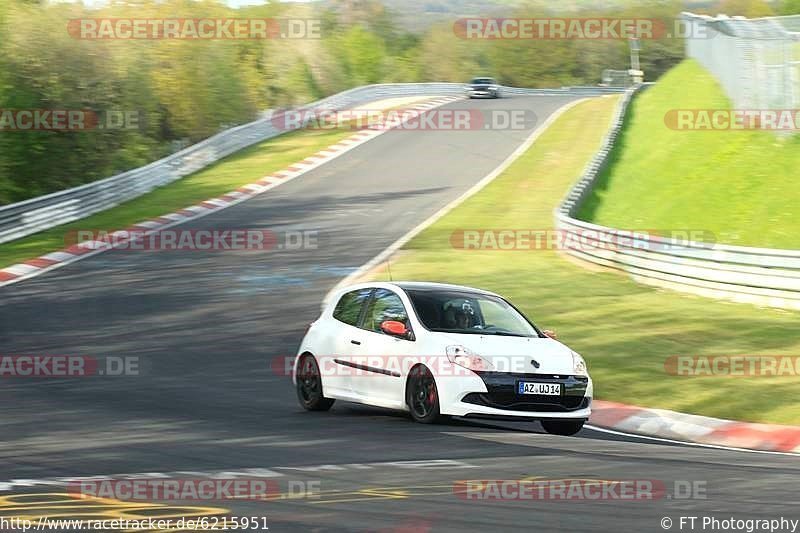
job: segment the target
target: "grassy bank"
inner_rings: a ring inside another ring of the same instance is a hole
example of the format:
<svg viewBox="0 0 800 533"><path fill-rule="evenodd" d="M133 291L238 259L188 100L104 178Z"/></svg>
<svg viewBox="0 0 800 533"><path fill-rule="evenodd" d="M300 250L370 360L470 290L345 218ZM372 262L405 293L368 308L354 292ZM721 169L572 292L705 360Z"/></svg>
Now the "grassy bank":
<svg viewBox="0 0 800 533"><path fill-rule="evenodd" d="M671 355L768 354L800 354L800 315L683 295L636 284L621 274L590 270L553 250L521 251L458 250L451 245L450 234L461 229L547 229L553 226L552 211L598 146L608 125L617 98L598 98L581 103L557 120L524 155L490 185L415 238L398 254L391 266L393 279L413 279L459 283L492 289L510 298L541 326L555 329L562 340L585 356L595 381L597 398L742 420L800 424L800 381L796 378L692 378L667 375L663 362ZM384 271L372 273L377 279L387 279Z"/></svg>
<svg viewBox="0 0 800 533"><path fill-rule="evenodd" d="M715 79L694 61L687 60L661 78L658 83L635 99L624 132L614 156L614 162L600 178L593 194L583 206L578 218L613 227L667 229L697 229L714 232L718 242L750 246L800 249L800 188L796 182L800 163L800 135L778 135L770 131L688 131L669 128L674 121L665 117L679 109L729 109L731 104Z"/></svg>

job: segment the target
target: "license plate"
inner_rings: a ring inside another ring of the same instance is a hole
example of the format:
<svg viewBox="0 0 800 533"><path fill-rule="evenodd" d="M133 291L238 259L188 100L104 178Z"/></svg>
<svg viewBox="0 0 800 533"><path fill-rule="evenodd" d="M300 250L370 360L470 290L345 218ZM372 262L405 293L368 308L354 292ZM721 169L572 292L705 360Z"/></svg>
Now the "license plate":
<svg viewBox="0 0 800 533"><path fill-rule="evenodd" d="M527 382L518 382L518 394L543 395L561 395L561 383L549 383Z"/></svg>

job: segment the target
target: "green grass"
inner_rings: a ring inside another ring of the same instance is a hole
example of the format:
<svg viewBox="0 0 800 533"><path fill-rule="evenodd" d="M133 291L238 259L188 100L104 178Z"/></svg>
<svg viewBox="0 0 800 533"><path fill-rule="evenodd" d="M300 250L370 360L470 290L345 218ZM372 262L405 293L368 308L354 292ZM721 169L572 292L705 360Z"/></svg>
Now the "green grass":
<svg viewBox="0 0 800 533"><path fill-rule="evenodd" d="M390 264L393 278L452 282L487 288L507 296L540 326L557 330L560 339L585 356L596 384L596 398L735 419L800 425L800 381L796 378L695 378L669 376L664 371L664 361L672 355L761 354L800 354L800 315L684 295L634 283L622 274L589 269L554 251L482 251L453 249L449 236L458 229L552 229L552 211L593 154L609 124L616 98L600 98L581 103L557 120L524 155L491 184L411 241ZM381 269L371 274L378 279L387 279Z"/></svg>
<svg viewBox="0 0 800 533"><path fill-rule="evenodd" d="M714 232L717 242L749 246L800 249L800 187L797 182L800 166L800 135L789 136L767 131L682 131L671 129L665 124L665 113L675 109L729 109L731 104L715 79L694 61L686 60L661 78L658 83L635 99L612 165L600 178L593 194L582 207L579 218L614 227L637 229L694 229Z"/></svg>
<svg viewBox="0 0 800 533"><path fill-rule="evenodd" d="M209 167L180 180L119 206L75 222L59 226L21 239L0 245L0 268L63 248L65 244L65 236L74 230L87 229L117 230L128 227L135 223L172 212L220 195L252 182L301 160L353 134L348 128L327 130L306 130L284 134L255 145L232 155Z"/></svg>

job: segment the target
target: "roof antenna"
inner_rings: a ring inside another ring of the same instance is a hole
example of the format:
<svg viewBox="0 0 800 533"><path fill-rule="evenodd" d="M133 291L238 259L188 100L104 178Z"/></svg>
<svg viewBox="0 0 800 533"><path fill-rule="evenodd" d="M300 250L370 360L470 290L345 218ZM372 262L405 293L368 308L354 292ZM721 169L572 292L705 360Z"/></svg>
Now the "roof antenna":
<svg viewBox="0 0 800 533"><path fill-rule="evenodd" d="M391 272L390 263L390 262L387 258L387 269L390 283L391 282L393 281Z"/></svg>

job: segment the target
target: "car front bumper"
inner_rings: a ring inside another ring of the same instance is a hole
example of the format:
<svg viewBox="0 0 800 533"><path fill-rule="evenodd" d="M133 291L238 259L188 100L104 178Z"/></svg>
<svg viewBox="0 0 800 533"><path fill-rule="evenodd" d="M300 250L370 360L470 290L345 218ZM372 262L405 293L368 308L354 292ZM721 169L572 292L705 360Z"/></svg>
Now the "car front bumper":
<svg viewBox="0 0 800 533"><path fill-rule="evenodd" d="M493 98L497 96L496 91L485 89L471 89L467 91L468 97L486 97Z"/></svg>
<svg viewBox="0 0 800 533"><path fill-rule="evenodd" d="M566 375L517 374L494 372L483 372L456 382L437 382L440 394L440 411L444 414L464 417L531 420L550 419L588 419L591 412L593 385L590 377ZM517 385L521 381L561 384L562 392L560 396L522 395L517 393Z"/></svg>

